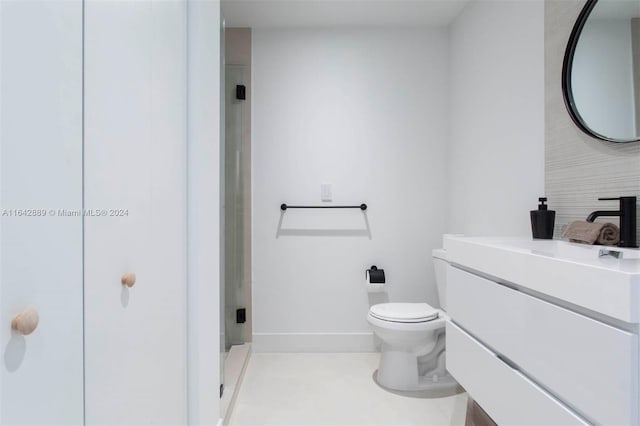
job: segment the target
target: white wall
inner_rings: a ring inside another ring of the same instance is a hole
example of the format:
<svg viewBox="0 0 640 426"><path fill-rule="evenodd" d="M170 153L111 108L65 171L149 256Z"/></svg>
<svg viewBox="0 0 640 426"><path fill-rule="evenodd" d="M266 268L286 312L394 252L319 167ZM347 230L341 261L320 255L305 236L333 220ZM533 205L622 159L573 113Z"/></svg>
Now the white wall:
<svg viewBox="0 0 640 426"><path fill-rule="evenodd" d="M531 235L529 213L537 204L537 197L542 196L544 189L544 41L543 1L485 1L471 2L450 27L450 85L451 89L449 169L449 214L448 231L473 235Z"/></svg>
<svg viewBox="0 0 640 426"><path fill-rule="evenodd" d="M374 263L386 270L390 301L426 301L437 306L437 299L430 250L440 246L446 219L446 160L448 102L447 31L414 29L298 30L255 30L253 34L253 260L254 345L256 350L361 350L371 348L371 333L365 317L370 303L363 287L365 269ZM369 204L366 216L358 210L338 211L310 211L290 210L281 215L280 203L320 204L320 183L333 184L334 204Z"/></svg>
<svg viewBox="0 0 640 426"><path fill-rule="evenodd" d="M187 0L187 53L188 70L187 91L188 95L187 110L187 284L188 325L187 329L188 425L210 425L220 423L219 392L221 369L220 246L221 242L220 233L220 112L221 29L220 2L207 0Z"/></svg>

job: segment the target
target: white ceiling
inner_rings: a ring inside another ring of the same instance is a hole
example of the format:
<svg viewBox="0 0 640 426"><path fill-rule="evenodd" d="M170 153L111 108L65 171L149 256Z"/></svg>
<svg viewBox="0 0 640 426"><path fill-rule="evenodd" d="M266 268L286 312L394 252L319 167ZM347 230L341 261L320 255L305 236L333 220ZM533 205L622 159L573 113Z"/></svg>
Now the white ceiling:
<svg viewBox="0 0 640 426"><path fill-rule="evenodd" d="M404 26L447 26L471 0L222 0L222 12L227 27L251 27L255 28L286 27L355 27Z"/></svg>

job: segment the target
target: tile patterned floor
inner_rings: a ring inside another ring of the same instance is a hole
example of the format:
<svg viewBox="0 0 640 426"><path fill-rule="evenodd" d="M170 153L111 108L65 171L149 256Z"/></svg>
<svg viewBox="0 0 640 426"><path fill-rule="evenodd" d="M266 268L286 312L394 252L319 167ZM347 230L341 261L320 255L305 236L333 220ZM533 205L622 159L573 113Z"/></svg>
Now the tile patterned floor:
<svg viewBox="0 0 640 426"><path fill-rule="evenodd" d="M251 357L229 424L235 426L280 425L330 425L334 426L351 425L464 425L467 398L466 394L430 399L401 396L383 390L373 382L372 375L378 364L379 353L253 353Z"/></svg>

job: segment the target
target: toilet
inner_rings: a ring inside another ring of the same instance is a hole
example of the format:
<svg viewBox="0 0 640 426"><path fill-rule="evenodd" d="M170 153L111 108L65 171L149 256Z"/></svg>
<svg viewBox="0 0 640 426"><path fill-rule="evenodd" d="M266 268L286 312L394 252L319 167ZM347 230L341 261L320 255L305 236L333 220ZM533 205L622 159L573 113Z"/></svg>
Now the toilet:
<svg viewBox="0 0 640 426"><path fill-rule="evenodd" d="M432 251L439 300L441 308L437 309L426 303L385 303L374 305L370 308L367 319L375 335L380 339L381 345L380 365L374 377L377 383L384 388L395 391L453 390L459 386L447 372L445 366L445 325L447 318L445 311L446 307L446 251L441 248Z"/></svg>

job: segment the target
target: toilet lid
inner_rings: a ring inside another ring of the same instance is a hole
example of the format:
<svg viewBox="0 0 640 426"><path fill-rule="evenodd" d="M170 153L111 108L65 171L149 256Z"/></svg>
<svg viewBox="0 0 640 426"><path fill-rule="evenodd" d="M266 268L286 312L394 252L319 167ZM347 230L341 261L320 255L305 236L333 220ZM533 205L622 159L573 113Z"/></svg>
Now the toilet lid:
<svg viewBox="0 0 640 426"><path fill-rule="evenodd" d="M385 303L371 306L370 313L373 317L383 320L397 322L425 322L438 318L438 310L425 303Z"/></svg>

